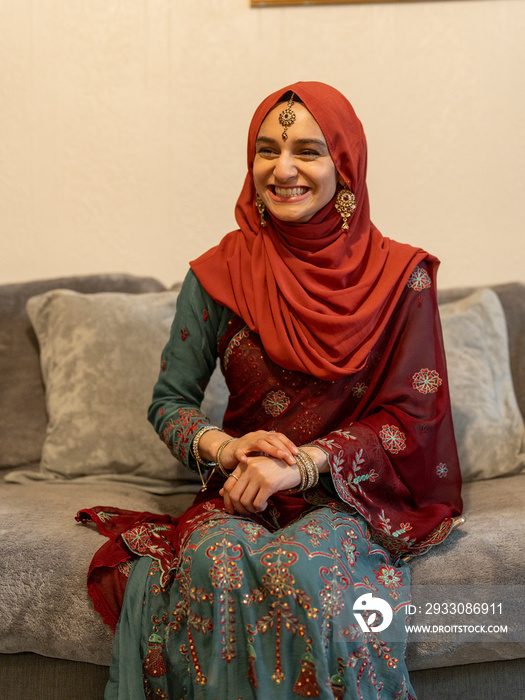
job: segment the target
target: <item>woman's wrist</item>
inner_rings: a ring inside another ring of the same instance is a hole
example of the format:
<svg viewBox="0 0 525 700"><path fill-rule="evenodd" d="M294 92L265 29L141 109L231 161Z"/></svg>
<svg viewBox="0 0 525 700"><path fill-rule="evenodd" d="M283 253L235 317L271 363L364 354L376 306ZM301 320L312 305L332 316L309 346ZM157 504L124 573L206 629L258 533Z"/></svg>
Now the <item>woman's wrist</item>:
<svg viewBox="0 0 525 700"><path fill-rule="evenodd" d="M201 437L199 441L199 452L202 459L211 462L215 462L218 449L225 441L231 437L223 431L217 428L206 431Z"/></svg>
<svg viewBox="0 0 525 700"><path fill-rule="evenodd" d="M325 452L320 448L312 444L308 444L300 447L300 449L305 451L314 461L320 474L329 472L329 465L327 456Z"/></svg>

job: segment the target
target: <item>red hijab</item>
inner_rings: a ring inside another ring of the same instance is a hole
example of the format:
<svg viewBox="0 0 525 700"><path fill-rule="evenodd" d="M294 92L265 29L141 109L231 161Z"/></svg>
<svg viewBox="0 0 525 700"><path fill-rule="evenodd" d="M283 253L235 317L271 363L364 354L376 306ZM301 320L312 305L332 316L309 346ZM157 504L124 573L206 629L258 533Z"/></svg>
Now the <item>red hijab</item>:
<svg viewBox="0 0 525 700"><path fill-rule="evenodd" d="M341 93L326 84L315 82L298 82L274 93L264 100L254 114L248 134L248 172L236 208L236 219L240 228L226 235L219 244L191 263L191 267L210 296L232 310L243 319L250 329L258 333L270 358L284 368L301 371L328 381L361 370L392 314L414 268L423 259L437 266L438 260L422 250L384 238L370 220L369 203L366 181L367 151L363 128L351 105ZM349 231L341 231L342 220L331 202L320 210L306 223L283 222L266 213L267 227L262 227L255 203L253 176L256 138L265 116L290 90L298 97L320 126L336 169L356 196L356 209L348 221Z"/></svg>

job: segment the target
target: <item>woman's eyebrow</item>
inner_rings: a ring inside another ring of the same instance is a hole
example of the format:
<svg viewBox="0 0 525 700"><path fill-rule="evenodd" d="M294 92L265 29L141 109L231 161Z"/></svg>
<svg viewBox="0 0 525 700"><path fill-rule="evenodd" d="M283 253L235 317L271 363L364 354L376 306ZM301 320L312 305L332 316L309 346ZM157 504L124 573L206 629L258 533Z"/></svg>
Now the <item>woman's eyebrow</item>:
<svg viewBox="0 0 525 700"><path fill-rule="evenodd" d="M327 144L323 140L315 138L304 138L300 139L297 139L293 142L299 145L316 145L321 148L328 149Z"/></svg>
<svg viewBox="0 0 525 700"><path fill-rule="evenodd" d="M274 139L270 137L262 136L258 136L256 140L256 144L261 143L265 143L274 144L278 142Z"/></svg>

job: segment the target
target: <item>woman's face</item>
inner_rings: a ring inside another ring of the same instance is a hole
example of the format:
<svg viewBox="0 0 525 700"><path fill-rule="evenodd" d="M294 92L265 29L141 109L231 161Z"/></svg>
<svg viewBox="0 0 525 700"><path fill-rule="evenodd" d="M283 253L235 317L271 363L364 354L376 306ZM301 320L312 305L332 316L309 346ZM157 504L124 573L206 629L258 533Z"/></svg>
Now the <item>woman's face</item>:
<svg viewBox="0 0 525 700"><path fill-rule="evenodd" d="M306 108L301 103L295 103L292 108L296 115L295 123L287 128L288 140L282 138L283 128L279 122L278 116L286 107L286 103L280 103L269 112L262 124L257 137L253 171L255 188L271 214L282 221L307 222L324 206L332 199L335 194L338 176L320 127Z"/></svg>

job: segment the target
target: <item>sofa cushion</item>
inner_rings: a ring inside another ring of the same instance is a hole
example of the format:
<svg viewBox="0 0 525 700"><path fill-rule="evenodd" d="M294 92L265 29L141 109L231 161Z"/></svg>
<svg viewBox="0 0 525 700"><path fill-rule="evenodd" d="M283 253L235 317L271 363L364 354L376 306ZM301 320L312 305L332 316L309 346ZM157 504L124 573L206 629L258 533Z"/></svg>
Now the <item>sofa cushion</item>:
<svg viewBox="0 0 525 700"><path fill-rule="evenodd" d="M497 294L489 289L480 289L467 297L440 306L440 310L447 361L453 419L462 473L465 481L519 472L525 465L525 425L516 400L510 368L505 315Z"/></svg>
<svg viewBox="0 0 525 700"><path fill-rule="evenodd" d="M0 374L2 381L0 396L0 424L2 428L2 437L0 441L0 465L12 467L39 461L44 440L47 421L37 340L26 312L26 303L29 298L52 289L68 288L83 292L109 291L135 293L153 292L163 290L163 285L155 279L121 274L108 274L43 280L24 283L0 285Z"/></svg>
<svg viewBox="0 0 525 700"><path fill-rule="evenodd" d="M168 338L178 295L175 291L136 295L117 293L82 294L68 290L54 290L29 299L27 309L39 340L49 422L43 447L40 473L18 471L8 476L8 480L73 478L91 481L98 479L124 481L158 492L197 489L197 476L174 459L147 421L146 414L159 367L161 351Z"/></svg>
<svg viewBox="0 0 525 700"><path fill-rule="evenodd" d="M193 494L158 496L124 484L80 484L73 482L30 483L23 486L5 483L0 473L0 529L2 533L0 561L0 602L1 616L0 653L34 652L45 656L110 665L113 634L94 607L87 591L86 581L89 564L95 553L107 540L94 527L75 523L75 514L82 508L104 504L126 509L179 515L191 505Z"/></svg>
<svg viewBox="0 0 525 700"><path fill-rule="evenodd" d="M409 670L525 657L525 625L523 615L525 604L525 568L522 564L522 552L525 539L525 474L478 481L465 484L463 490L465 524L451 533L444 543L430 550L425 556L416 558L410 562L413 600L422 608L410 621L414 624L439 624L445 626L483 624L486 630L457 632L452 629L443 633L409 634L407 665ZM467 603L485 602L496 605L482 616L450 614L445 615L425 614L426 602L441 604L448 601ZM507 627L507 632L489 632L488 627L494 625Z"/></svg>
<svg viewBox="0 0 525 700"><path fill-rule="evenodd" d="M514 387L521 413L525 418L525 284L520 282L511 282L504 284L499 284L491 287L498 295L505 313L509 346L510 363ZM464 297L472 293L476 288L463 288L441 289L438 295L439 303L447 303Z"/></svg>

